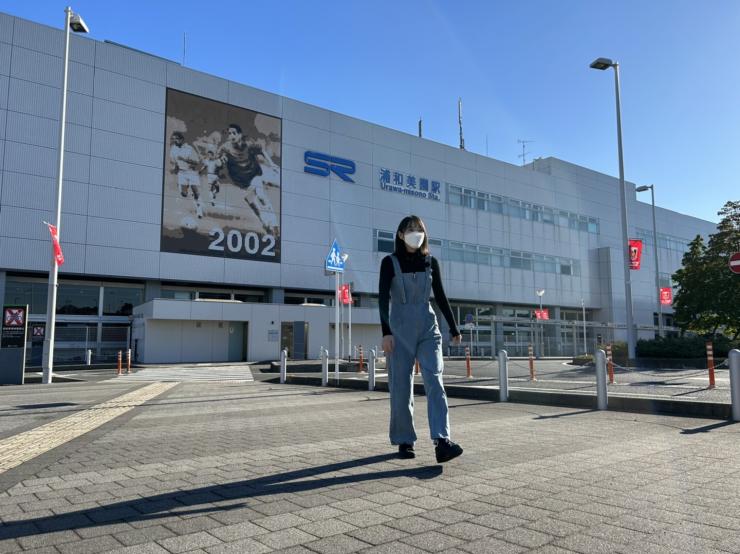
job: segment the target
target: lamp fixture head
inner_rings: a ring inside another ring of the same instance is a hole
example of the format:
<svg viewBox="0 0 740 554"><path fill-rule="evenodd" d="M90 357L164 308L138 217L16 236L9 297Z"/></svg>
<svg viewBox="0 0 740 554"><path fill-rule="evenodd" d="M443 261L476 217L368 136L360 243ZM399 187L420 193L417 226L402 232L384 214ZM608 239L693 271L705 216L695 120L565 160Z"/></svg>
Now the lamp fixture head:
<svg viewBox="0 0 740 554"><path fill-rule="evenodd" d="M89 33L89 29L88 27L80 15L76 13L72 13L70 19L70 28L73 32L80 33Z"/></svg>
<svg viewBox="0 0 740 554"><path fill-rule="evenodd" d="M605 70L615 65L615 64L611 59L605 58L600 57L593 61L590 65L591 68L601 70Z"/></svg>

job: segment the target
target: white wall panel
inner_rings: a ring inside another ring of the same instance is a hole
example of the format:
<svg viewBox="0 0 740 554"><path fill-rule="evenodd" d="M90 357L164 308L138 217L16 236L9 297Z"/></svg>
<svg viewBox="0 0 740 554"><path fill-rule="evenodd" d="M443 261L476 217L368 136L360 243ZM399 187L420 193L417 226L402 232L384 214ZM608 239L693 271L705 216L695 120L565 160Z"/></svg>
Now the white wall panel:
<svg viewBox="0 0 740 554"><path fill-rule="evenodd" d="M291 192L302 195L321 199L328 203L330 201L331 191L328 178L314 175L303 172L302 168L298 171L288 170L283 167L282 174L282 187L283 191Z"/></svg>
<svg viewBox="0 0 740 554"><path fill-rule="evenodd" d="M5 139L5 133L7 117L7 111L1 108L0 109L0 141Z"/></svg>
<svg viewBox="0 0 740 554"><path fill-rule="evenodd" d="M0 221L0 237L5 241L5 237L26 238L40 240L49 240L48 228L44 225L43 221L53 222L55 214L51 211L39 210L3 205L2 214ZM85 238L86 217L76 214L62 213L61 240L63 245L65 242L84 244Z"/></svg>
<svg viewBox="0 0 740 554"><path fill-rule="evenodd" d="M232 82L229 82L229 95L228 103L233 105L240 106L259 112L278 117L282 117L282 97L251 87Z"/></svg>
<svg viewBox="0 0 740 554"><path fill-rule="evenodd" d="M12 111L8 114L7 123L7 131L6 138L12 141L50 148L56 148L59 143L59 137L58 120L45 118Z"/></svg>
<svg viewBox="0 0 740 554"><path fill-rule="evenodd" d="M228 103L228 95L229 83L227 80L203 73L199 72L169 62L166 67L167 86L171 88L219 101Z"/></svg>
<svg viewBox="0 0 740 554"><path fill-rule="evenodd" d="M135 249L117 248L109 246L102 246L86 245L85 272L94 275L103 275L159 279L159 253Z"/></svg>
<svg viewBox="0 0 740 554"><path fill-rule="evenodd" d="M160 277L163 279L189 281L204 281L214 283L224 282L224 259L219 257L200 256L162 252L160 255Z"/></svg>
<svg viewBox="0 0 740 554"><path fill-rule="evenodd" d="M283 218L294 216L309 216L321 220L328 220L331 213L329 203L322 199L302 194L296 194L283 191L281 208Z"/></svg>
<svg viewBox="0 0 740 554"><path fill-rule="evenodd" d="M57 172L57 155L56 150L8 141L6 143L4 165L5 170L47 177L55 177Z"/></svg>
<svg viewBox="0 0 740 554"><path fill-rule="evenodd" d="M160 226L123 220L89 217L87 227L87 245L107 246L159 252Z"/></svg>
<svg viewBox="0 0 740 554"><path fill-rule="evenodd" d="M10 73L11 61L12 45L0 42L0 75L8 76Z"/></svg>
<svg viewBox="0 0 740 554"><path fill-rule="evenodd" d="M283 144L292 146L301 153L300 159L293 162L302 168L304 159L303 152L308 151L315 151L328 154L331 154L331 145L332 141L330 132L290 120L283 120ZM297 165L290 164L291 169L298 169Z"/></svg>
<svg viewBox="0 0 740 554"><path fill-rule="evenodd" d="M71 152L65 151L64 162L64 178L77 181L83 183L89 183L89 172L90 160L89 156L84 155ZM57 156L57 150L52 150L55 157Z"/></svg>
<svg viewBox="0 0 740 554"><path fill-rule="evenodd" d="M93 130L92 139L92 155L105 158L148 166L158 168L162 167L163 160L162 141L154 141L112 133L100 130Z"/></svg>
<svg viewBox="0 0 740 554"><path fill-rule="evenodd" d="M26 20L17 18L15 22L14 45L56 56L61 60L64 50L65 35L63 29L50 27ZM70 59L79 62L89 65L94 65L94 55L96 42L90 39L75 35L70 33ZM63 22L63 14L61 17Z"/></svg>
<svg viewBox="0 0 740 554"><path fill-rule="evenodd" d="M13 35L13 30L16 19L9 15L0 12L0 43L10 43L12 39Z"/></svg>
<svg viewBox="0 0 740 554"><path fill-rule="evenodd" d="M3 172L3 188L0 203L5 206L13 206L54 212L56 199L56 178L42 177L12 172ZM88 184L71 181L65 179L63 187L63 212L87 215L87 204Z"/></svg>
<svg viewBox="0 0 740 554"><path fill-rule="evenodd" d="M106 100L95 99L93 103L93 117L92 124L93 128L155 141L162 141L164 135L165 117L163 113L137 108Z"/></svg>
<svg viewBox="0 0 740 554"><path fill-rule="evenodd" d="M282 227L281 234L284 238L298 242L321 244L331 241L331 224L327 221L322 221L300 217L285 217L282 222Z"/></svg>
<svg viewBox="0 0 740 554"><path fill-rule="evenodd" d="M55 88L11 78L9 83L8 94L8 102L7 106L9 110L21 112L49 118L58 119L61 100L60 90Z"/></svg>
<svg viewBox="0 0 740 554"><path fill-rule="evenodd" d="M161 196L162 190L162 169L96 157L92 157L90 164L90 182L98 185L115 188L144 192Z"/></svg>
<svg viewBox="0 0 740 554"><path fill-rule="evenodd" d="M161 196L134 191L90 185L89 190L89 215L99 217L117 219L156 225L158 229L161 221ZM157 237L155 248L159 248L159 238Z"/></svg>
<svg viewBox="0 0 740 554"><path fill-rule="evenodd" d="M128 48L106 43L96 42L96 55L95 66L126 76L159 84L164 85L166 77L166 67L169 62L159 58L134 51Z"/></svg>
<svg viewBox="0 0 740 554"><path fill-rule="evenodd" d="M223 281L227 283L264 286L276 286L280 280L281 264L270 262L252 262L244 260L224 258L224 272Z"/></svg>
<svg viewBox="0 0 740 554"><path fill-rule="evenodd" d="M331 131L331 113L315 106L287 98L283 98L283 116L285 121L289 120L327 131Z"/></svg>
<svg viewBox="0 0 740 554"><path fill-rule="evenodd" d="M406 174L410 172L410 155L407 151L403 151L376 144L373 153L373 162L376 169L385 168Z"/></svg>
<svg viewBox="0 0 740 554"><path fill-rule="evenodd" d="M22 268L29 271L49 271L51 259L50 256L50 240L33 240L26 238L17 238L2 236L0 240L0 267L9 268Z"/></svg>
<svg viewBox="0 0 740 554"><path fill-rule="evenodd" d="M96 97L118 102L127 105L164 113L165 109L165 87L147 81L124 76L117 73L103 70L98 67L95 72L94 84Z"/></svg>

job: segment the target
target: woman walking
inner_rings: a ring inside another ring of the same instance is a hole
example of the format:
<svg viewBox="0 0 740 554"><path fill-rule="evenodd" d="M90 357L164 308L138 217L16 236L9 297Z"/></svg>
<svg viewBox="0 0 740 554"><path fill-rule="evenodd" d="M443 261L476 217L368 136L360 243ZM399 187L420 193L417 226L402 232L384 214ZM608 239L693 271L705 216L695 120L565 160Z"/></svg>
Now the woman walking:
<svg viewBox="0 0 740 554"><path fill-rule="evenodd" d="M460 344L462 338L458 329L443 287L439 264L429 253L428 236L425 225L418 216L406 216L400 223L395 238L395 249L393 254L385 257L381 264L379 284L379 306L383 337L383 349L389 362L389 386L391 399L390 440L393 445L398 445L400 458L415 458L414 443L417 439L413 419L413 371L415 360L419 361L426 391L430 435L434 442L437 462L446 462L462 454L462 448L450 440L448 406L442 380L443 369L442 338L436 316L430 304L430 296L432 292L449 326L453 344Z"/></svg>

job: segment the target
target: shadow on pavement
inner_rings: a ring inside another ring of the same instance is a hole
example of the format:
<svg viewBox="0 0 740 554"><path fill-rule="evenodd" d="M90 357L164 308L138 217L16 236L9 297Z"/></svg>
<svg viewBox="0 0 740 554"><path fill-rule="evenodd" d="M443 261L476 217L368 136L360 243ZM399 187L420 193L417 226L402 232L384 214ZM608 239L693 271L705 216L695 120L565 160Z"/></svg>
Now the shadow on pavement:
<svg viewBox="0 0 740 554"><path fill-rule="evenodd" d="M591 409L581 410L573 412L569 412L560 414L548 415L540 415L533 418L534 420L553 419L570 416L580 415L590 413L596 412L599 410Z"/></svg>
<svg viewBox="0 0 740 554"><path fill-rule="evenodd" d="M279 494L303 492L332 486L353 484L368 481L401 477L409 477L422 480L433 479L443 473L441 465L433 465L311 479L317 475L345 470L349 470L397 459L395 452L287 472L233 483L201 487L185 491L179 491L119 502L101 507L81 510L53 516L4 523L0 529L0 539L18 538L44 533L87 528L119 522L143 521L164 517L213 512L218 512L247 507L247 503L238 503L214 507L213 503ZM209 505L198 508L202 504Z"/></svg>
<svg viewBox="0 0 740 554"><path fill-rule="evenodd" d="M738 423L734 421L724 421L712 424L704 426L691 429L683 429L680 434L685 434L689 435L694 434L710 432L710 431L730 425Z"/></svg>

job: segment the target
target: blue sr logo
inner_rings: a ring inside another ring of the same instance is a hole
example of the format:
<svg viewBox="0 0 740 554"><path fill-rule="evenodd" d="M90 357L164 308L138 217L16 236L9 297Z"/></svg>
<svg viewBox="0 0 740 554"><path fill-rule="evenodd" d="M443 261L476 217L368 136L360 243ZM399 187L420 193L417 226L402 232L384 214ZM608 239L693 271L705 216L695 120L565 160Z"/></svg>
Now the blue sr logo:
<svg viewBox="0 0 740 554"><path fill-rule="evenodd" d="M349 176L354 174L356 169L355 162L351 160L340 158L317 152L307 150L304 154L304 172L322 176L329 176L332 171L344 181L354 183L354 180Z"/></svg>

